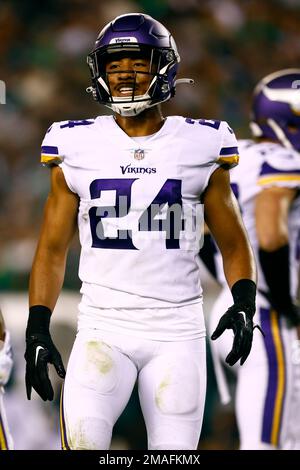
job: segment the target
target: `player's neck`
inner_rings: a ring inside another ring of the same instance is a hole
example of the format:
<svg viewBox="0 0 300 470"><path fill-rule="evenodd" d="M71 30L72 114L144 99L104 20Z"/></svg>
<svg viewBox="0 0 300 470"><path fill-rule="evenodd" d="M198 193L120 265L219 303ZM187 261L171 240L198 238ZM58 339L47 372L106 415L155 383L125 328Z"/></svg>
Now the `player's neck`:
<svg viewBox="0 0 300 470"><path fill-rule="evenodd" d="M160 109L157 105L153 108L148 109L136 116L130 117L125 117L118 114L114 116L117 123L122 129L125 133L131 137L135 137L151 135L159 131L163 124L164 120Z"/></svg>

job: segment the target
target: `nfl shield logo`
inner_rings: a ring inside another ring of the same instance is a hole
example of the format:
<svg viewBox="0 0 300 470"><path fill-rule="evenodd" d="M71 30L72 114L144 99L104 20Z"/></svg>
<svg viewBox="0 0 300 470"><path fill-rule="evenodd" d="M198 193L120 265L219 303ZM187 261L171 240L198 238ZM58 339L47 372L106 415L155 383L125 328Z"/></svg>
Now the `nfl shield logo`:
<svg viewBox="0 0 300 470"><path fill-rule="evenodd" d="M134 157L136 160L140 160L144 159L145 155L145 151L142 149L135 149L134 152Z"/></svg>

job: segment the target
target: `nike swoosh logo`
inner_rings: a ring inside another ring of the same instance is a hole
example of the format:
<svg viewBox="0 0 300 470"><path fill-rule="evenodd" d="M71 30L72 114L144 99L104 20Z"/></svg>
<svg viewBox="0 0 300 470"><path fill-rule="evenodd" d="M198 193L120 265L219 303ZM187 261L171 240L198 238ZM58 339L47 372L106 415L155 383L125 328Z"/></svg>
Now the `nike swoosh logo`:
<svg viewBox="0 0 300 470"><path fill-rule="evenodd" d="M39 351L42 350L46 349L41 346L39 346L36 348L35 361L35 365L36 367Z"/></svg>
<svg viewBox="0 0 300 470"><path fill-rule="evenodd" d="M238 313L242 315L244 320L245 326L246 324L246 315L244 311L239 311Z"/></svg>

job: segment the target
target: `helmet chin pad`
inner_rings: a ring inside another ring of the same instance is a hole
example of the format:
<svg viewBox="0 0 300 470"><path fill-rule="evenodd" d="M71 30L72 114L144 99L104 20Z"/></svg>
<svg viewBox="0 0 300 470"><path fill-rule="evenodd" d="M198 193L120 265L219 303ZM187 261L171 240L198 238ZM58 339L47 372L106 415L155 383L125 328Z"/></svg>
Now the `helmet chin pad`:
<svg viewBox="0 0 300 470"><path fill-rule="evenodd" d="M142 95L135 96L133 100L131 97L126 98L120 97L112 97L112 102L104 105L109 108L114 112L123 116L128 117L135 116L139 114L143 111L151 106L150 97L147 93Z"/></svg>

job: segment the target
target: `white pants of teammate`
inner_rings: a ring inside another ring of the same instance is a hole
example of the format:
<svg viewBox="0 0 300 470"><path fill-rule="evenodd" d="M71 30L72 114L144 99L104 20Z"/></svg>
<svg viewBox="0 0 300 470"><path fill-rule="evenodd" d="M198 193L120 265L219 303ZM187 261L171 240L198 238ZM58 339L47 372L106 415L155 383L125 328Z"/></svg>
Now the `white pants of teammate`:
<svg viewBox="0 0 300 470"><path fill-rule="evenodd" d="M3 394L0 386L0 450L13 450L13 440L9 430L8 424L5 411L3 400Z"/></svg>
<svg viewBox="0 0 300 470"><path fill-rule="evenodd" d="M69 361L61 403L61 427L63 448L109 450L114 425L126 406L137 379L140 402L147 429L148 449L169 449L192 450L197 448L202 424L206 387L206 362L205 337L188 341L154 341L121 334L103 332L98 330L85 329L78 332Z"/></svg>
<svg viewBox="0 0 300 470"><path fill-rule="evenodd" d="M251 353L243 366L236 364L233 368L237 375L237 384L235 400L235 407L240 439L240 449L300 449L300 369L299 344L295 328L287 328L285 320L278 317L277 313L271 309L264 297L258 294L257 299L257 310L253 321L262 327L265 337L255 328ZM225 403L227 398L222 390L224 383L224 377L222 370L227 355L232 347L233 335L232 330L226 330L219 339L210 342L217 380L221 387L221 397ZM220 317L232 303L232 298L228 288L224 288L213 308L210 317L209 326L210 336L216 326Z"/></svg>

